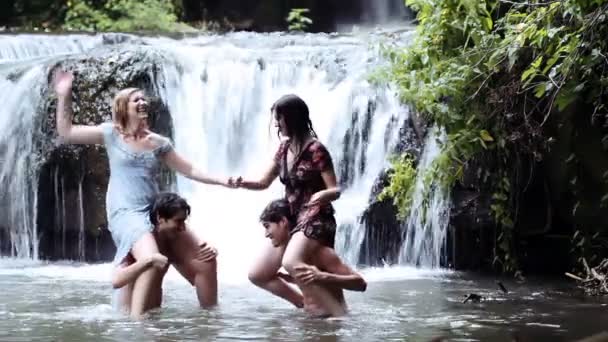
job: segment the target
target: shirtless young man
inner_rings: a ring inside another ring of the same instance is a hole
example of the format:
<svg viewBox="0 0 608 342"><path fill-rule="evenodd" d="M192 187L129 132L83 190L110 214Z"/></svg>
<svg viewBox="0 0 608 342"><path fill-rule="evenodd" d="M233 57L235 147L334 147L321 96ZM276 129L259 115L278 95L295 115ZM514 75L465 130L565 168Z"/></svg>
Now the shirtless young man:
<svg viewBox="0 0 608 342"><path fill-rule="evenodd" d="M210 307L215 305L217 301L217 281L208 281L210 273L215 274L215 261L218 251L205 243L200 243L192 231L188 230L185 222L190 213L190 207L185 199L174 193L159 193L153 200L148 209L151 222L154 226L153 234L158 245L160 253L154 253L148 258L136 261L130 254L115 268L112 278L112 286L116 289L120 289L119 297L119 304L123 310L130 311L131 294L133 283L141 273L152 267L156 268L164 275L168 269L169 265L173 265L181 275L193 285L196 289L199 302L202 307ZM154 288L153 294L154 298L150 303L148 310L162 306L162 283L157 283ZM179 250L174 250L169 246L180 246Z"/></svg>
<svg viewBox="0 0 608 342"><path fill-rule="evenodd" d="M342 308L338 311L347 312L347 307L342 290L349 290L362 292L366 290L367 284L360 274L356 273L348 266L344 264L332 248L324 247L305 264L304 263L295 267L295 280L286 273L278 272L277 277L297 285L306 285L315 284L326 288ZM285 248L291 236L290 229L296 224L291 216L288 202L282 198L269 203L260 216L260 220L265 229L265 236L270 239L275 248ZM332 315L322 306L304 294L302 301L305 312L318 317L327 317Z"/></svg>

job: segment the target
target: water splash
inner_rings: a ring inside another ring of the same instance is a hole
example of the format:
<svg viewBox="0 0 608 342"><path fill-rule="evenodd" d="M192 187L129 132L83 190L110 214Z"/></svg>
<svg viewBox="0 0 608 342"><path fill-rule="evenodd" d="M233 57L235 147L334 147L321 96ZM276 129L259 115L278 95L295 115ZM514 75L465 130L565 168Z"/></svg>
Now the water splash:
<svg viewBox="0 0 608 342"><path fill-rule="evenodd" d="M434 126L427 135L425 146L418 167L411 213L404 226L404 241L399 258L399 264L411 264L424 267L437 268L441 266L442 259L445 255L444 251L450 210L449 193L436 183L425 184L425 177L433 163L440 155L442 142L445 141L445 133Z"/></svg>

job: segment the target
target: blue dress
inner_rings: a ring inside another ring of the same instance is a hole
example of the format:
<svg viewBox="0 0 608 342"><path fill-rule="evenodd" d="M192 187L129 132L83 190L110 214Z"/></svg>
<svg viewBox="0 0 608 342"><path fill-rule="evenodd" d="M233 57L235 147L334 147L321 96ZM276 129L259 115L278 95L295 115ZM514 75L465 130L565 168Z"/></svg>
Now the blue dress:
<svg viewBox="0 0 608 342"><path fill-rule="evenodd" d="M128 145L124 141L112 123L102 123L101 127L103 132L104 142L109 160L110 174L109 183L106 196L106 207L108 226L117 249L114 260L115 264L120 263L128 254L135 243L144 235L153 230L153 226L150 222L147 207L152 199L159 191L158 179L161 166L160 156L174 149L169 139L161 136L161 142L156 149L147 151L135 151Z"/></svg>

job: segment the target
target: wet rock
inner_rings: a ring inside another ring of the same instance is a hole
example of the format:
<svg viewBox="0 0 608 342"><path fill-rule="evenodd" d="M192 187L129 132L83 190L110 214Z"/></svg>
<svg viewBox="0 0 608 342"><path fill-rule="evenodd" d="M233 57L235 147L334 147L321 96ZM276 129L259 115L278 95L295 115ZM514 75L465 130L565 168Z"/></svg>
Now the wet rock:
<svg viewBox="0 0 608 342"><path fill-rule="evenodd" d="M469 293L471 294L465 295L463 302L464 303L471 302L475 303L479 303L481 301L485 299L483 296L473 293Z"/></svg>
<svg viewBox="0 0 608 342"><path fill-rule="evenodd" d="M491 207L491 193L479 183L477 175L478 167L472 163L465 168L463 181L456 184L452 190L451 200L450 223L448 229L448 238L447 245L449 264L455 269L479 269L487 266L485 261L488 255L492 255L492 249L494 245L494 230L496 225L492 216Z"/></svg>
<svg viewBox="0 0 608 342"><path fill-rule="evenodd" d="M502 282L498 281L496 283L497 285L504 294L507 294L508 292L507 288L506 288Z"/></svg>
<svg viewBox="0 0 608 342"><path fill-rule="evenodd" d="M7 227L0 225L0 255L11 255L11 242L10 244L11 239L9 234L9 230Z"/></svg>
<svg viewBox="0 0 608 342"><path fill-rule="evenodd" d="M378 194L389 184L389 178L388 173L385 169L377 179L373 187L369 206L362 214L360 223L365 226L365 236L361 247L359 263L372 266L380 266L386 263L391 264L396 263L403 238L400 227L404 223L398 219L397 214L398 210L391 199L385 199L381 201L377 199Z"/></svg>
<svg viewBox="0 0 608 342"><path fill-rule="evenodd" d="M56 136L55 121L56 100L48 88L44 92L39 126L41 130L37 148L40 167L39 188L38 222L40 241L40 257L47 259L65 259L93 261L106 261L112 259L115 248L107 227L105 208L105 195L108 183L109 169L104 146L62 145ZM74 73L73 98L74 123L87 125L111 121L111 102L116 92L127 87L136 87L144 90L150 101L150 122L152 130L170 137L172 130L171 119L167 108L159 99L158 89L164 85L158 81L159 64L163 61L163 56L151 50L116 48L110 46L99 49L93 56L77 57L62 61L59 66Z"/></svg>

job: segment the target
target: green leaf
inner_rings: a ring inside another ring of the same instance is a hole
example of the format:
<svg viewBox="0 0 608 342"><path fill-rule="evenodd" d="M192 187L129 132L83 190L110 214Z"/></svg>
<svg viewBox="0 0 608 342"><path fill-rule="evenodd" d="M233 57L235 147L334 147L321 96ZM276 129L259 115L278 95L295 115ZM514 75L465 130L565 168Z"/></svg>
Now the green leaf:
<svg viewBox="0 0 608 342"><path fill-rule="evenodd" d="M542 71L543 74L546 74L555 64L559 58L560 57L559 54L556 53L555 55L548 60L547 61L545 66Z"/></svg>
<svg viewBox="0 0 608 342"><path fill-rule="evenodd" d="M525 82L531 76L535 74L537 70L535 68L531 67L527 69L522 73L521 80Z"/></svg>
<svg viewBox="0 0 608 342"><path fill-rule="evenodd" d="M484 17L481 19L482 25L487 31L491 31L493 27L493 22L491 18L492 17Z"/></svg>
<svg viewBox="0 0 608 342"><path fill-rule="evenodd" d="M519 48L510 46L508 49L508 58L509 64L508 62L509 68L507 69L511 70L514 65L517 61L519 56L518 57Z"/></svg>
<svg viewBox="0 0 608 342"><path fill-rule="evenodd" d="M543 60L543 57L541 56L539 56L531 65L533 68L538 69L540 66Z"/></svg>
<svg viewBox="0 0 608 342"><path fill-rule="evenodd" d="M534 95L536 98L540 98L544 96L547 89L547 83L541 83L535 87Z"/></svg>
<svg viewBox="0 0 608 342"><path fill-rule="evenodd" d="M488 142L493 142L494 140L494 139L489 133L487 130L481 130L480 132L480 136L483 141Z"/></svg>
<svg viewBox="0 0 608 342"><path fill-rule="evenodd" d="M559 111L563 111L566 107L572 103L576 98L577 97L575 93L567 89L559 92L555 101L557 105Z"/></svg>
<svg viewBox="0 0 608 342"><path fill-rule="evenodd" d="M586 82L586 81L578 85L574 88L574 92L579 92L584 89Z"/></svg>

